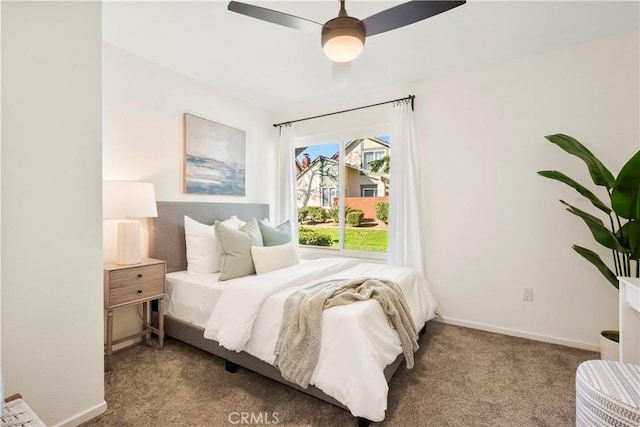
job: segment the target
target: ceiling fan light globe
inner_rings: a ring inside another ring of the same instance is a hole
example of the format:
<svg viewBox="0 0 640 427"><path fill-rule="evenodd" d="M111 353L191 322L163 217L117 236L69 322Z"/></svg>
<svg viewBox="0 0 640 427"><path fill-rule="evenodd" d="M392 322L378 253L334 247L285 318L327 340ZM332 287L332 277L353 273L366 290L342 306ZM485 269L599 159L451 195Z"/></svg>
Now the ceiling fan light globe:
<svg viewBox="0 0 640 427"><path fill-rule="evenodd" d="M363 23L359 20L353 17L343 16L331 20L326 23L323 28L321 40L321 44L326 55L335 62L349 62L356 58L361 52L364 46L365 40L365 28Z"/></svg>
<svg viewBox="0 0 640 427"><path fill-rule="evenodd" d="M364 46L361 40L355 37L344 35L335 37L329 40L324 44L323 49L326 55L334 62L349 62L356 58L361 52Z"/></svg>

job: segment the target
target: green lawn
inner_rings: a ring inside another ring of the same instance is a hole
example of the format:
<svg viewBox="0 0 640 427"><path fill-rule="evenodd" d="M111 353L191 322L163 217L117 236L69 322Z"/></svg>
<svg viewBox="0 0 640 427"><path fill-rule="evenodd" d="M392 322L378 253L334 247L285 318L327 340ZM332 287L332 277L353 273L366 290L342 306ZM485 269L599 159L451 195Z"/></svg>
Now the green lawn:
<svg viewBox="0 0 640 427"><path fill-rule="evenodd" d="M383 252L387 252L387 230L360 228L345 228L345 248L353 250L376 251ZM330 236L333 242L332 247L338 247L338 227L317 227L305 225L304 228L311 228L319 232Z"/></svg>

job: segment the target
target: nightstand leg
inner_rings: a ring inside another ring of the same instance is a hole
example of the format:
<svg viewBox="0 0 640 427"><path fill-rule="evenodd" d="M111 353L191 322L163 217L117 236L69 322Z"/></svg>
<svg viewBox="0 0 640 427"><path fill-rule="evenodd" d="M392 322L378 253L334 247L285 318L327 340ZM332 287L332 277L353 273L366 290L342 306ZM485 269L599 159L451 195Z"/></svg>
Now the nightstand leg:
<svg viewBox="0 0 640 427"><path fill-rule="evenodd" d="M106 350L105 367L105 371L110 371L111 369L112 348L113 338L113 310L107 310L107 339Z"/></svg>
<svg viewBox="0 0 640 427"><path fill-rule="evenodd" d="M142 329L143 331L147 331L149 330L148 313L148 302L143 302L142 305ZM146 333L144 336L144 341L146 341L150 338L150 334Z"/></svg>
<svg viewBox="0 0 640 427"><path fill-rule="evenodd" d="M160 298L158 301L158 322L159 328L158 326L159 334L159 348L161 349L163 348L164 338L164 298Z"/></svg>

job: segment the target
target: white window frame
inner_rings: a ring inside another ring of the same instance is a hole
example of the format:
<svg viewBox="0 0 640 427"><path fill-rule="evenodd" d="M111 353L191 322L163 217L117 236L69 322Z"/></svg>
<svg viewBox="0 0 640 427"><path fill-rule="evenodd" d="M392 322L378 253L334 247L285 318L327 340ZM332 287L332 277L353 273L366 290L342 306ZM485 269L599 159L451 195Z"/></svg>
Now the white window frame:
<svg viewBox="0 0 640 427"><path fill-rule="evenodd" d="M381 124L358 128L349 128L331 132L303 135L294 138L294 147L296 148L339 143L339 179L338 188L345 189L345 156L344 141L351 140L367 136L390 135L390 123ZM352 257L365 259L375 262L384 262L387 258L387 252L362 251L342 248L334 248L312 247L302 245L298 245L300 253L303 257L311 259L325 257ZM345 205L345 197L339 197L339 217L344 219ZM345 231L344 220L339 225L339 242L344 243ZM342 192L339 190L337 194Z"/></svg>
<svg viewBox="0 0 640 427"><path fill-rule="evenodd" d="M321 193L320 195L321 205L324 208L331 208L333 205L333 198L337 198L338 196L338 188L334 186L323 186L325 187L320 187ZM324 204L324 190L332 190L334 191L330 191L329 204L328 206Z"/></svg>
<svg viewBox="0 0 640 427"><path fill-rule="evenodd" d="M377 193L378 189L377 185L361 185L361 197L378 197ZM366 191L373 191L374 195L370 196L365 195Z"/></svg>
<svg viewBox="0 0 640 427"><path fill-rule="evenodd" d="M368 163L369 162L365 162L365 156L368 154L373 154L373 161L377 160L381 160L386 154L386 150L382 149L367 149L363 151L362 156L362 169L367 171L371 171L370 170ZM380 158L376 158L376 153L381 153L381 154Z"/></svg>

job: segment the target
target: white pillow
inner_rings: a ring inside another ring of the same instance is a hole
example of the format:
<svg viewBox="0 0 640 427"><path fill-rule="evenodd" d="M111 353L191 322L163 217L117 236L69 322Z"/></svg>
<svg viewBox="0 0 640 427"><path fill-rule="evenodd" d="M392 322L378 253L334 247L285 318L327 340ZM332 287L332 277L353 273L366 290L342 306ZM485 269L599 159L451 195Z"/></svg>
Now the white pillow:
<svg viewBox="0 0 640 427"><path fill-rule="evenodd" d="M282 245L265 247L253 246L251 248L251 252L257 275L289 267L300 263L297 249L293 242L290 242Z"/></svg>
<svg viewBox="0 0 640 427"><path fill-rule="evenodd" d="M237 222L237 227L236 227L238 230L248 223L242 220L241 220L234 215L230 219L235 219ZM262 221L263 223L270 224L269 219L268 217Z"/></svg>
<svg viewBox="0 0 640 427"><path fill-rule="evenodd" d="M192 219L185 215L184 219L186 248L187 266L188 273L201 273L203 274L220 272L220 262L221 254L217 237L213 225L206 225ZM238 222L237 218L234 216L222 222L233 228L237 228Z"/></svg>
<svg viewBox="0 0 640 427"><path fill-rule="evenodd" d="M222 223L235 229L238 230L243 227L247 223L236 217L238 216L234 215L224 221L222 221Z"/></svg>
<svg viewBox="0 0 640 427"><path fill-rule="evenodd" d="M236 229L240 229L246 225L248 223L242 220L241 220L234 215L230 219L232 218L236 220L237 224L237 225Z"/></svg>

